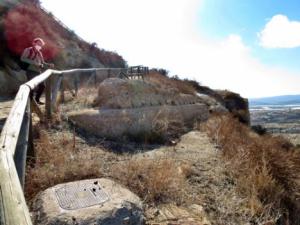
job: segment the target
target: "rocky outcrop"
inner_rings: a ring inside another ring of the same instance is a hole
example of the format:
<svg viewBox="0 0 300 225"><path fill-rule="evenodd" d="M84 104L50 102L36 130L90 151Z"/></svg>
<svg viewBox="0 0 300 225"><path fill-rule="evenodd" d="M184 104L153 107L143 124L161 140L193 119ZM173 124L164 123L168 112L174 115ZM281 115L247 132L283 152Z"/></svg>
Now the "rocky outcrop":
<svg viewBox="0 0 300 225"><path fill-rule="evenodd" d="M0 96L8 96L12 95L18 91L20 85L26 82L27 80L25 73L25 71L19 70L21 71L16 71L7 66L8 67L0 69Z"/></svg>
<svg viewBox="0 0 300 225"><path fill-rule="evenodd" d="M214 90L208 87L199 85L196 81L196 83L192 81L191 81L195 89L196 89L199 94L208 96L214 99L236 117L240 120L240 122L250 125L250 119L249 106L248 99L242 97L238 94L227 90Z"/></svg>
<svg viewBox="0 0 300 225"><path fill-rule="evenodd" d="M142 203L138 197L134 194L113 181L101 178L103 179L97 179L80 181L62 184L57 185L44 191L37 196L33 204L33 214L34 224L41 225L111 225L132 224L139 225L143 224L143 218Z"/></svg>
<svg viewBox="0 0 300 225"><path fill-rule="evenodd" d="M196 81L189 80L188 83L194 87L198 94L208 96L214 99L236 117L240 120L240 122L250 125L250 119L249 108L248 99L246 99L242 97L238 94L227 90L214 90L206 86L201 85Z"/></svg>
<svg viewBox="0 0 300 225"><path fill-rule="evenodd" d="M250 125L250 117L248 100L242 97L238 94L233 92L225 91L218 91L217 93L221 96L223 103L223 104L229 111L231 113L236 117L240 120L239 121L248 125Z"/></svg>
<svg viewBox="0 0 300 225"><path fill-rule="evenodd" d="M8 57L4 57L3 59L2 57L3 62L3 66L1 67L0 65L0 96L9 96L13 94L18 90L19 86L27 81L27 77L26 76L25 71L21 70L20 69L18 65L15 61Z"/></svg>
<svg viewBox="0 0 300 225"><path fill-rule="evenodd" d="M169 138L169 137L176 136L187 130L192 129L196 121L203 121L207 119L209 115L208 107L203 104L191 104L193 105L170 106L166 105L162 106L136 108L130 109L102 109L98 110L92 109L76 112L72 112L68 114L70 120L85 131L92 134L112 139L132 139L136 141L162 142Z"/></svg>

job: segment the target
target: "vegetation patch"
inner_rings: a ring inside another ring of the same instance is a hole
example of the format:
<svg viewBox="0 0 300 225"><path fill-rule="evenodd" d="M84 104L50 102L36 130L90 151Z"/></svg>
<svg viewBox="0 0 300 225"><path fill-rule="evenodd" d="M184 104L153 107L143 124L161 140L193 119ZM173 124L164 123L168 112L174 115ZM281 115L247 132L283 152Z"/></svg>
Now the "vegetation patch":
<svg viewBox="0 0 300 225"><path fill-rule="evenodd" d="M45 129L35 129L35 133L36 137L35 142L35 159L30 162L26 172L26 179L25 192L27 199L31 200L38 192L44 190L57 184L77 180L100 177L102 176L100 164L98 160L100 155L90 151L83 151L77 148L72 137L66 134L54 135L56 134L49 135Z"/></svg>
<svg viewBox="0 0 300 225"><path fill-rule="evenodd" d="M29 204L39 192L44 190L57 184L78 180L94 178L110 178L122 184L150 205L156 205L162 203L181 203L184 198L184 191L187 186L187 182L185 170L179 169L180 165L171 159L147 159L126 154L117 154L105 149L100 143L91 146L87 144L73 133L69 131L65 130L60 131L40 126L35 128L35 159L28 164L26 176L25 194Z"/></svg>
<svg viewBox="0 0 300 225"><path fill-rule="evenodd" d="M144 202L151 204L157 204L162 203L175 202L179 204L183 202L184 198L184 191L186 188L187 183L186 178L186 173L181 171L176 165L175 161L171 159L164 159L134 158L130 160L112 167L111 176L118 180L119 182L123 184L136 194L141 197Z"/></svg>
<svg viewBox="0 0 300 225"><path fill-rule="evenodd" d="M219 115L211 118L201 129L205 129L214 142L222 149L222 154L230 174L236 182L240 193L248 199L248 206L251 210L253 216L257 218L268 218L275 221L279 218L285 221L293 221L293 224L299 224L299 200L297 200L300 193L300 151L298 150L286 140L280 137L274 137L270 135L265 135L259 136L248 127L239 122L231 116L225 115Z"/></svg>
<svg viewBox="0 0 300 225"><path fill-rule="evenodd" d="M183 94L188 94L195 95L196 91L195 87L190 83L187 81L182 80L175 78L170 78L166 76L156 72L151 72L150 74L146 76L150 81L150 82L163 89L174 89L178 91Z"/></svg>

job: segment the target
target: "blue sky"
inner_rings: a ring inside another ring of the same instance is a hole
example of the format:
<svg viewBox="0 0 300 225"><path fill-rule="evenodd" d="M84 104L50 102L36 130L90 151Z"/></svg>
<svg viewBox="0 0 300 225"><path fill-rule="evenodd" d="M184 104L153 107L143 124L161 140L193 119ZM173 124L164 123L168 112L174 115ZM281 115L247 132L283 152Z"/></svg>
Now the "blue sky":
<svg viewBox="0 0 300 225"><path fill-rule="evenodd" d="M230 34L234 33L240 35L243 39L245 44L251 47L253 55L262 61L263 63L275 66L276 65L281 65L291 70L299 70L300 48L287 48L266 49L260 46L259 43L258 32L262 30L267 22L275 15L286 15L291 20L295 21L300 21L300 0L205 0L198 14L198 29L210 38L224 38Z"/></svg>
<svg viewBox="0 0 300 225"><path fill-rule="evenodd" d="M231 33L239 33L244 36L245 36L246 40L253 42L256 38L256 33L264 27L266 21L270 19L277 14L283 14L288 16L292 20L300 20L300 15L299 11L300 7L300 1L296 0L205 0L198 14L199 24L199 29L205 29L205 32L213 35L226 37L225 36Z"/></svg>
<svg viewBox="0 0 300 225"><path fill-rule="evenodd" d="M43 6L49 10L80 36L90 42L96 42L99 47L118 52L127 60L130 65L145 65L151 67L158 67L168 69L171 75L178 75L183 78L195 79L203 84L216 89L228 89L238 93L245 97L263 97L290 94L300 94L300 1L292 0L88 0L82 1L60 0L41 0Z"/></svg>

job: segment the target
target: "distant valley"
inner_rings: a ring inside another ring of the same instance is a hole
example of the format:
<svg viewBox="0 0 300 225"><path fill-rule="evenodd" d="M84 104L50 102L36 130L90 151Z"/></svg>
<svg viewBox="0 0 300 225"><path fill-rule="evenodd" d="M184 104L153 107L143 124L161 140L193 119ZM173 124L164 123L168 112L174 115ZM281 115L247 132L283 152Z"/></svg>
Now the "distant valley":
<svg viewBox="0 0 300 225"><path fill-rule="evenodd" d="M266 128L268 132L275 134L279 134L284 136L296 145L300 145L300 95L287 95L285 96L278 96L265 98L253 99L249 99L249 104L251 119L251 125L261 125Z"/></svg>
<svg viewBox="0 0 300 225"><path fill-rule="evenodd" d="M300 95L285 95L283 96L278 96L261 98L257 98L249 99L249 102L250 108L257 106L278 105L300 105Z"/></svg>

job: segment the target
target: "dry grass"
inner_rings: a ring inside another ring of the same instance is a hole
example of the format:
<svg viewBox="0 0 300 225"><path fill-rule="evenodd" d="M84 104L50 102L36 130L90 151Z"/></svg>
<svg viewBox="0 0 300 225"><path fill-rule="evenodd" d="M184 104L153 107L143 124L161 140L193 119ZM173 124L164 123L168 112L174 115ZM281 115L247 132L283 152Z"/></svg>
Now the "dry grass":
<svg viewBox="0 0 300 225"><path fill-rule="evenodd" d="M76 96L74 98L69 90L65 92L65 100L63 105L61 105L61 96L59 96L58 100L59 110L61 113L65 113L69 111L72 111L84 109L92 107L94 100L98 93L98 88L94 87L80 87Z"/></svg>
<svg viewBox="0 0 300 225"><path fill-rule="evenodd" d="M186 177L188 174L188 165L175 164L175 161L167 159L158 159L133 158L129 155L122 155L109 152L102 148L96 146L92 147L79 142L77 138L72 133L65 131L46 130L44 127L35 128L35 148L36 156L34 164L33 162L34 167L27 167L25 192L27 200L32 201L39 192L60 183L92 178L107 177L117 181L125 186L150 205L156 205L160 203L171 202L182 203L186 182Z"/></svg>
<svg viewBox="0 0 300 225"><path fill-rule="evenodd" d="M194 95L196 92L196 90L193 85L189 83L182 80L172 79L155 72L153 72L146 76L147 79L158 87L162 88L163 89L175 89L181 93L185 94L189 94Z"/></svg>
<svg viewBox="0 0 300 225"><path fill-rule="evenodd" d="M78 150L74 144L74 140L61 134L56 140L51 140L49 135L44 129L37 132L38 137L35 141L35 148L36 156L34 161L34 167L28 166L27 170L26 188L25 192L27 199L31 199L40 191L60 183L82 179L95 177L99 177L102 175L100 165L95 159L99 158L94 153Z"/></svg>
<svg viewBox="0 0 300 225"><path fill-rule="evenodd" d="M78 92L76 99L75 97L75 102L72 103L75 105L82 105L86 107L91 107L91 106L93 102L95 97L97 96L98 92L98 87L84 86L85 87L81 87Z"/></svg>
<svg viewBox="0 0 300 225"><path fill-rule="evenodd" d="M115 165L112 169L111 175L121 183L128 187L132 191L142 198L143 201L149 204L155 204L173 202L180 204L184 198L184 191L186 188L187 183L186 178L186 171L189 171L185 165L183 169L178 169L181 167L177 167L175 161L170 159L146 159L132 159L126 162L121 164Z"/></svg>
<svg viewBox="0 0 300 225"><path fill-rule="evenodd" d="M264 217L275 218L279 215L285 216L296 224L300 224L296 216L299 211L299 202L300 186L300 152L295 150L289 142L282 138L267 136L260 136L251 131L248 127L240 123L235 119L230 116L215 116L208 121L203 127L208 133L211 138L221 147L223 156L226 162L232 177L236 180L240 193L247 197L249 206L253 215Z"/></svg>

